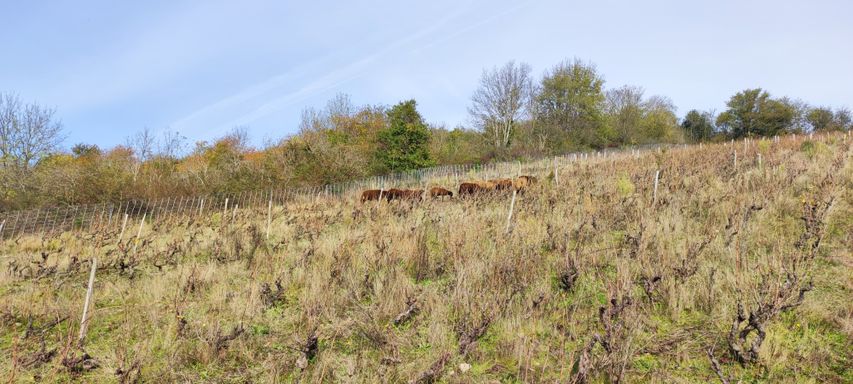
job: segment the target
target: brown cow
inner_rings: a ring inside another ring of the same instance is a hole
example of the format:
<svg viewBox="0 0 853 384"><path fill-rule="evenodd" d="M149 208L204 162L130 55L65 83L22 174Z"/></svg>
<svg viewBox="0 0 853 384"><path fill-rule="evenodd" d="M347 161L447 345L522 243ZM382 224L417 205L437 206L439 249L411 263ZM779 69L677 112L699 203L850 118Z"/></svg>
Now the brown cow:
<svg viewBox="0 0 853 384"><path fill-rule="evenodd" d="M495 184L495 190L505 190L512 189L513 187L513 180L511 179L494 179L488 181Z"/></svg>
<svg viewBox="0 0 853 384"><path fill-rule="evenodd" d="M404 190L403 196L403 199L415 201L421 201L423 198L424 189L412 189L410 190Z"/></svg>
<svg viewBox="0 0 853 384"><path fill-rule="evenodd" d="M519 177L514 181L514 186L517 191L522 191L537 183L538 179L533 176L524 175Z"/></svg>
<svg viewBox="0 0 853 384"><path fill-rule="evenodd" d="M403 190L394 188L392 188L384 192L385 193L384 198L389 201L402 198Z"/></svg>
<svg viewBox="0 0 853 384"><path fill-rule="evenodd" d="M362 192L361 197L361 202L363 203L367 201L378 200L380 199L380 195L384 195L382 191L380 190L372 189L374 190L366 190Z"/></svg>
<svg viewBox="0 0 853 384"><path fill-rule="evenodd" d="M421 189L412 190L404 189L389 189L387 195L388 202L396 199L407 200L418 201L422 200L423 190Z"/></svg>
<svg viewBox="0 0 853 384"><path fill-rule="evenodd" d="M443 196L447 196L452 197L453 193L450 191L442 187L432 187L429 191L430 197L433 198L438 198Z"/></svg>
<svg viewBox="0 0 853 384"><path fill-rule="evenodd" d="M460 196L471 195L475 194L479 191L479 186L475 183L466 182L462 182L459 187L458 192Z"/></svg>
<svg viewBox="0 0 853 384"><path fill-rule="evenodd" d="M459 196L468 195L473 195L481 193L486 193L494 191L496 186L493 182L487 181L477 181L475 182L464 182L460 184L459 191Z"/></svg>

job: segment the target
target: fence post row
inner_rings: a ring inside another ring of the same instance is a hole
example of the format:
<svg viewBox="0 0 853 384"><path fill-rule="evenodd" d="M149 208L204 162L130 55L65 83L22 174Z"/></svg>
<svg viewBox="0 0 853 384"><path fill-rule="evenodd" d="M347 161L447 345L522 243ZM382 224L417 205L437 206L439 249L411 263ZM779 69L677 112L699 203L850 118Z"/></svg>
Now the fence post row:
<svg viewBox="0 0 853 384"><path fill-rule="evenodd" d="M121 201L117 203L108 202L31 210L19 210L13 214L8 212L0 216L0 239L31 233L63 231L77 228L102 229L112 226L114 214L123 215L122 236L129 217L147 217L170 220L186 213L201 216L205 214L206 205L216 206L216 196L170 196L147 201L137 200ZM222 219L227 221L229 212L232 220L236 216L239 204L251 209L262 207L267 202L268 229L270 225L272 205L305 198L316 203L320 195L344 197L351 191L361 188L375 188L385 192L396 183L413 186L426 180L445 179L458 185L462 176L488 177L494 178L513 173L520 176L526 168L520 160L482 164L453 164L417 170L403 171L360 179L311 187L286 188L266 191L242 191L235 195L220 195L224 200L222 211ZM614 160L633 157L639 159L642 152L651 151L662 152L663 144L632 147L619 151L573 152L555 156L551 160L555 183L560 183L560 160L576 163L580 160L586 160L607 158ZM733 140L724 144L732 146L733 167L738 168L738 154ZM549 169L549 158L545 157L528 163ZM744 157L751 146L750 139L743 139ZM658 169L656 173L653 203L657 200ZM756 153L758 168L763 166L762 154ZM666 145L671 149L683 149L687 146ZM796 141L796 134L785 137ZM779 143L780 137L775 135L772 140ZM814 139L814 134L809 134L808 139Z"/></svg>

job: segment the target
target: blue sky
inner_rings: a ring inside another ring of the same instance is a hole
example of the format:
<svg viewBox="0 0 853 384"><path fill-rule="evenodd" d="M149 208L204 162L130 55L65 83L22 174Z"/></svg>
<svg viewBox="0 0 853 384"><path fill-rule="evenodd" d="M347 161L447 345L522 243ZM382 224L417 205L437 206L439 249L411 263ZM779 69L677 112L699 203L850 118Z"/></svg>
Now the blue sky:
<svg viewBox="0 0 853 384"><path fill-rule="evenodd" d="M763 87L776 96L792 96L816 105L853 107L853 21L853 2L847 1L501 1L137 1L6 1L0 2L0 92L15 92L25 100L56 107L68 134L66 146L82 141L110 148L143 128L178 130L192 141L216 139L236 126L246 126L255 143L294 134L304 107L321 107L338 92L349 93L356 104L391 104L414 97L428 122L452 126L468 124L467 107L482 70L513 60L528 62L537 76L563 59L576 57L596 64L610 88L627 84L645 87L647 95L670 96L682 115L691 108L722 110L729 96L748 87Z"/></svg>

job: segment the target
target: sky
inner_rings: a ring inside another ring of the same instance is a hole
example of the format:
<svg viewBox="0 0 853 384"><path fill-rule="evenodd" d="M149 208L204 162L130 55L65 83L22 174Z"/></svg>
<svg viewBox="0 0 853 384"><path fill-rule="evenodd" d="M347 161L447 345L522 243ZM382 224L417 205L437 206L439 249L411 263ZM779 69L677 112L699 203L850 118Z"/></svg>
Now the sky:
<svg viewBox="0 0 853 384"><path fill-rule="evenodd" d="M728 97L745 88L763 87L774 96L789 96L816 105L853 107L853 2L847 1L564 1L442 0L420 1L129 1L1 1L0 5L0 92L13 92L23 100L55 108L66 132L65 147L82 142L108 147L125 143L126 138L147 127L157 132L178 131L191 142L218 138L240 125L245 128L256 145L296 134L303 109L310 107L321 108L338 93L347 93L356 105L388 105L414 98L422 115L431 123L450 127L470 125L467 109L482 72L512 60L529 63L536 78L562 60L578 58L596 65L608 88L631 85L644 87L647 95L669 96L681 116L691 109L723 111Z"/></svg>

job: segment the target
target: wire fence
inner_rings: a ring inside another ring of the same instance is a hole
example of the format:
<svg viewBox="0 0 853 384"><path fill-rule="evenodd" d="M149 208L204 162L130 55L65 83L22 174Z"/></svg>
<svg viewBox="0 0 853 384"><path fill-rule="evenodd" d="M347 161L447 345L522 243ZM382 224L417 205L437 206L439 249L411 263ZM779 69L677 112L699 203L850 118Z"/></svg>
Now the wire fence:
<svg viewBox="0 0 853 384"><path fill-rule="evenodd" d="M170 219L178 217L196 217L218 213L225 215L231 210L277 206L299 198L325 196L353 197L364 189L376 189L426 187L430 185L458 185L462 182L474 179L488 179L540 174L545 169L545 173L571 162L588 161L601 158L630 154L638 156L641 152L672 146L666 143L639 147L612 149L596 152L576 152L523 162L516 161L478 164L449 165L409 171L316 187L290 188L250 191L240 193L187 197L170 197L158 199L100 203L4 212L0 213L0 239L14 238L26 234L47 234L72 230L94 230L123 227L130 218L152 220Z"/></svg>

